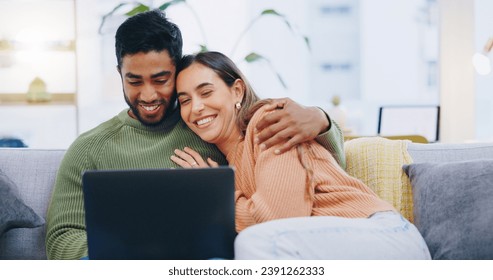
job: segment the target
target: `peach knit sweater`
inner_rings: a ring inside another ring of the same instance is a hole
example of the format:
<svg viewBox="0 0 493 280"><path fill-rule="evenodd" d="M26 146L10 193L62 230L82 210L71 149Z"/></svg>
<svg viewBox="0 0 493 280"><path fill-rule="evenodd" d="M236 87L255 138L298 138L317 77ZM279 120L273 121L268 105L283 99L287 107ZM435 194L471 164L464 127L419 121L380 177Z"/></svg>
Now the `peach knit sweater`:
<svg viewBox="0 0 493 280"><path fill-rule="evenodd" d="M227 157L228 162L235 167L236 228L238 232L251 225L275 219L291 217L308 216L335 216L353 218L367 217L376 212L394 210L392 206L378 197L372 190L359 180L348 175L337 163L331 154L317 142L313 141L302 144L281 155L274 155L274 147L262 152L254 142L254 127L261 117L267 113L261 107L255 114L248 125L245 137Z"/></svg>

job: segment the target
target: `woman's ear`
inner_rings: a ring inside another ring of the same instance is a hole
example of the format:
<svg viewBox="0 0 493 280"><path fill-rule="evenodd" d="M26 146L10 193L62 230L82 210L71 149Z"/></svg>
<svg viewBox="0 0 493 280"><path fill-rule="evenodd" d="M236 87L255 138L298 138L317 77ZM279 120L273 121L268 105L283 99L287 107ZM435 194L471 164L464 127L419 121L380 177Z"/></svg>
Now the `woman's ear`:
<svg viewBox="0 0 493 280"><path fill-rule="evenodd" d="M245 93L246 87L244 81L241 79L236 79L232 87L233 93L238 99L239 102L241 102Z"/></svg>

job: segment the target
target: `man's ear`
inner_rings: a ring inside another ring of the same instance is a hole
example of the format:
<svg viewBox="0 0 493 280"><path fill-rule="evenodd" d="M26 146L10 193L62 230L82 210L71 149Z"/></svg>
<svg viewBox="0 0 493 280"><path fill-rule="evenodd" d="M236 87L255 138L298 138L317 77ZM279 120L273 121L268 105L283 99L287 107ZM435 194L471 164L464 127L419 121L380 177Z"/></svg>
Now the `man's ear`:
<svg viewBox="0 0 493 280"><path fill-rule="evenodd" d="M240 102L241 101L242 101L245 93L246 87L244 81L241 79L236 79L232 87L233 92Z"/></svg>

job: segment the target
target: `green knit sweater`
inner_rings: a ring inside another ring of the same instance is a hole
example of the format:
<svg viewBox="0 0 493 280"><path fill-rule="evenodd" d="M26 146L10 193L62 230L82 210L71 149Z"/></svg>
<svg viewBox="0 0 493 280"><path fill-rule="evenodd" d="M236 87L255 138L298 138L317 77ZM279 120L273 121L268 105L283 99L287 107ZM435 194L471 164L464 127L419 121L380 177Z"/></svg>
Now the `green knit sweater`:
<svg viewBox="0 0 493 280"><path fill-rule="evenodd" d="M48 259L79 259L88 255L82 187L82 173L86 170L165 168L179 167L169 159L176 149L182 149L187 146L199 152L203 158L209 157L220 164L227 164L225 158L215 146L204 142L187 127L181 119L178 110L166 118L164 123L155 127L147 127L129 116L126 109L110 120L79 136L69 148L66 153L59 168L47 216L47 227L46 246ZM317 140L330 150L339 163L344 167L345 163L342 145L342 134L336 125L336 129L330 129L328 133L320 135Z"/></svg>

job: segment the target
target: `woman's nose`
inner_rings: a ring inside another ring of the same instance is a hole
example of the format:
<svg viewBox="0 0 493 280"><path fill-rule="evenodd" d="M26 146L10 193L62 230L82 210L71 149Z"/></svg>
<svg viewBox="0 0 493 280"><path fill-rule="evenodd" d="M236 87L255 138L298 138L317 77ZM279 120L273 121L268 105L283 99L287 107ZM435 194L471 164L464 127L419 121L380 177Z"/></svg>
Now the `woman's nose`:
<svg viewBox="0 0 493 280"><path fill-rule="evenodd" d="M203 103L199 101L200 102L194 102L193 110L196 114L197 113L201 112L204 108L204 104Z"/></svg>

